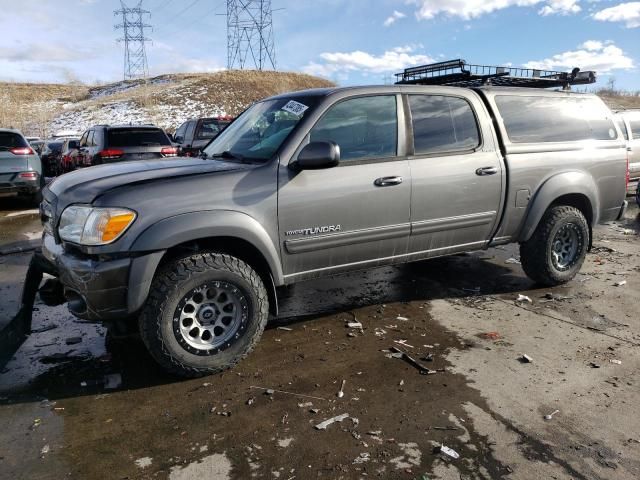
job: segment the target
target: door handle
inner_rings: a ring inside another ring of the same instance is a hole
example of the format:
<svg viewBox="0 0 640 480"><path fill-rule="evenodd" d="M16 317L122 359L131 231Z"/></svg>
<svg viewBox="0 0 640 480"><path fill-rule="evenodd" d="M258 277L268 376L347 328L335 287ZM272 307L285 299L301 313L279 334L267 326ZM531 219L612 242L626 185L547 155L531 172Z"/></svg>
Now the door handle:
<svg viewBox="0 0 640 480"><path fill-rule="evenodd" d="M496 167L481 167L483 168L479 168L475 171L476 175L481 176L493 175L498 173L498 168Z"/></svg>
<svg viewBox="0 0 640 480"><path fill-rule="evenodd" d="M380 187L392 186L401 184L403 182L403 178L400 176L390 176L388 177L383 177L379 178L374 181L374 185Z"/></svg>

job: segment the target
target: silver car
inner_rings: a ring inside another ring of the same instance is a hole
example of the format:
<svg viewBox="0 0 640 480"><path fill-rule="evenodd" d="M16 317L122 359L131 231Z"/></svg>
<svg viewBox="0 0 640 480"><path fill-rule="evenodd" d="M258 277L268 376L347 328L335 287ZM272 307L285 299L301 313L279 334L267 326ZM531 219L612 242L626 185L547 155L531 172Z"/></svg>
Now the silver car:
<svg viewBox="0 0 640 480"><path fill-rule="evenodd" d="M0 129L0 193L16 193L20 196L26 197L35 204L39 204L41 200L41 189L44 183L40 158L20 132L13 129Z"/></svg>

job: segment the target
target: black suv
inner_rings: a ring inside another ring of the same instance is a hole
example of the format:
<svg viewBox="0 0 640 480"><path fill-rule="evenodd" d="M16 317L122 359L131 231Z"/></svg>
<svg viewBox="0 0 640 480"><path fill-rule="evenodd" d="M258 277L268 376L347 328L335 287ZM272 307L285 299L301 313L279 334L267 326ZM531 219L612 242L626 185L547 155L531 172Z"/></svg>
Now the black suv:
<svg viewBox="0 0 640 480"><path fill-rule="evenodd" d="M176 131L173 137L174 142L179 146L180 155L187 156L198 156L202 150L210 141L218 136L231 121L232 117L226 117L204 118L194 119L184 122Z"/></svg>
<svg viewBox="0 0 640 480"><path fill-rule="evenodd" d="M177 147L173 146L167 134L161 129L152 125L125 125L119 126L97 125L84 132L81 138L76 162L76 166L88 166L123 161L156 159L166 157L175 157L177 153Z"/></svg>

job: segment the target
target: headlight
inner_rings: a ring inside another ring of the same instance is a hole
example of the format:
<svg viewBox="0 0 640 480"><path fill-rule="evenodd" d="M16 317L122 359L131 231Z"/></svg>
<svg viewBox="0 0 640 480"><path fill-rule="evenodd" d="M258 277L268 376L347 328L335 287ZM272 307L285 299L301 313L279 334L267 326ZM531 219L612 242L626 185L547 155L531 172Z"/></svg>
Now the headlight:
<svg viewBox="0 0 640 480"><path fill-rule="evenodd" d="M68 207L63 211L58 228L58 233L63 240L84 245L103 245L111 243L121 236L136 218L136 213L130 210L122 208L95 208L87 206L79 206L75 205Z"/></svg>

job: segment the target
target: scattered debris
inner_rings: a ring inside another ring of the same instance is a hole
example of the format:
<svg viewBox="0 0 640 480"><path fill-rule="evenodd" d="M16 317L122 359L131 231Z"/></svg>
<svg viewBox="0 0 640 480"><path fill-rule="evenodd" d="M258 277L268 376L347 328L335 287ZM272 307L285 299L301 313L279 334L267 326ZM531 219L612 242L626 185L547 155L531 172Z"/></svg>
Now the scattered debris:
<svg viewBox="0 0 640 480"><path fill-rule="evenodd" d="M353 462L353 464L360 464L368 462L370 459L370 454L367 452L363 452L365 453L361 453Z"/></svg>
<svg viewBox="0 0 640 480"><path fill-rule="evenodd" d="M551 420L555 414L559 413L560 411L556 409L551 413L544 416L544 419L547 420Z"/></svg>
<svg viewBox="0 0 640 480"><path fill-rule="evenodd" d="M497 332L484 332L486 333L482 333L478 334L479 337L485 339L495 341L500 339L501 335Z"/></svg>
<svg viewBox="0 0 640 480"><path fill-rule="evenodd" d="M41 333L45 332L58 328L58 325L56 324L51 324L36 329L32 329L31 332L32 333Z"/></svg>
<svg viewBox="0 0 640 480"><path fill-rule="evenodd" d="M409 321L409 318L402 316L398 316L397 315L396 320L403 321Z"/></svg>
<svg viewBox="0 0 640 480"><path fill-rule="evenodd" d="M349 328L354 329L358 329L362 330L363 328L363 326L361 322L349 322L345 325Z"/></svg>
<svg viewBox="0 0 640 480"><path fill-rule="evenodd" d="M594 362L590 362L589 365L590 366L593 368L601 368L601 365Z"/></svg>
<svg viewBox="0 0 640 480"><path fill-rule="evenodd" d="M428 354L420 358L420 360L428 362L432 362L433 360L433 355L432 353L428 353Z"/></svg>
<svg viewBox="0 0 640 480"><path fill-rule="evenodd" d="M73 337L67 338L65 342L67 345L71 345L78 344L82 342L82 337L76 336L78 337Z"/></svg>
<svg viewBox="0 0 640 480"><path fill-rule="evenodd" d="M571 296L567 296L556 294L551 292L547 292L542 298L546 299L548 301L561 301L571 299L575 297Z"/></svg>
<svg viewBox="0 0 640 480"><path fill-rule="evenodd" d="M278 393L295 396L314 399L318 400L327 401L325 398L308 395L295 393L286 391L272 389L263 387L255 386L251 386L248 388L255 389L264 390L265 395L274 395L274 393Z"/></svg>
<svg viewBox="0 0 640 480"><path fill-rule="evenodd" d="M435 448L435 453L441 453L446 455L454 459L458 459L460 456L456 451L444 445L439 446Z"/></svg>
<svg viewBox="0 0 640 480"><path fill-rule="evenodd" d="M623 361L615 359L610 359L609 361L614 364L621 365Z"/></svg>
<svg viewBox="0 0 640 480"><path fill-rule="evenodd" d="M276 328L278 329L277 330L287 331L291 331L294 329L287 327L280 326Z"/></svg>
<svg viewBox="0 0 640 480"><path fill-rule="evenodd" d="M506 264L521 264L521 262L519 259L512 257L505 261Z"/></svg>
<svg viewBox="0 0 640 480"><path fill-rule="evenodd" d="M406 343L408 341L405 339L401 339L399 340L394 340L394 343L396 343L405 347L411 348L415 348L415 347Z"/></svg>
<svg viewBox="0 0 640 480"><path fill-rule="evenodd" d="M627 281L625 280L621 280L623 281L616 282L615 285L616 286L618 287L626 285Z"/></svg>
<svg viewBox="0 0 640 480"><path fill-rule="evenodd" d="M411 365L418 369L421 374L425 375L434 374L440 371L444 371L444 369L436 370L432 370L424 366L417 361L406 353L395 347L390 347L390 351L394 353L394 358L400 358L404 360Z"/></svg>
<svg viewBox="0 0 640 480"><path fill-rule="evenodd" d="M255 397L253 397L249 398L246 402L246 405L252 405L255 401Z"/></svg>
<svg viewBox="0 0 640 480"><path fill-rule="evenodd" d="M346 380L343 379L342 382L341 387L338 393L337 392L337 397L339 398L343 398L344 396L344 387L346 383Z"/></svg>
<svg viewBox="0 0 640 480"><path fill-rule="evenodd" d="M532 363L533 361L533 360L530 356L526 354L522 354L520 358L518 359L522 362L520 363Z"/></svg>
<svg viewBox="0 0 640 480"><path fill-rule="evenodd" d="M314 406L312 402L305 402L303 403L299 403L297 404L299 408L306 408Z"/></svg>
<svg viewBox="0 0 640 480"><path fill-rule="evenodd" d="M47 444L43 446L40 453L42 454L40 455L46 455L50 450L50 446Z"/></svg>
<svg viewBox="0 0 640 480"><path fill-rule="evenodd" d="M328 419L314 426L315 429L320 430L326 430L328 426L332 424L337 422L341 422L346 419L350 417L348 413L345 413ZM358 421L354 421L355 424Z"/></svg>
<svg viewBox="0 0 640 480"><path fill-rule="evenodd" d="M530 297L526 296L527 295L518 294L518 298L517 296L516 302L524 302L533 303Z"/></svg>
<svg viewBox="0 0 640 480"><path fill-rule="evenodd" d="M143 457L136 460L135 461L136 466L143 469L148 467L152 465L152 463L153 459L149 457Z"/></svg>
<svg viewBox="0 0 640 480"><path fill-rule="evenodd" d="M455 426L443 426L445 427L437 426L433 426L435 427L430 427L434 430L451 431L455 431L459 430L459 428Z"/></svg>

